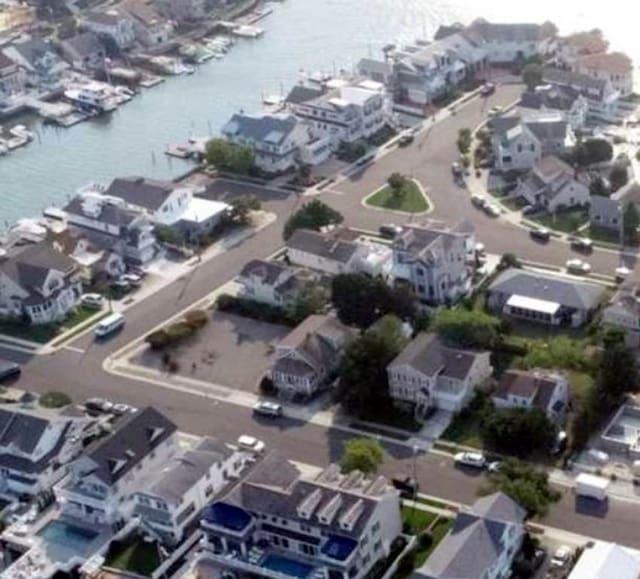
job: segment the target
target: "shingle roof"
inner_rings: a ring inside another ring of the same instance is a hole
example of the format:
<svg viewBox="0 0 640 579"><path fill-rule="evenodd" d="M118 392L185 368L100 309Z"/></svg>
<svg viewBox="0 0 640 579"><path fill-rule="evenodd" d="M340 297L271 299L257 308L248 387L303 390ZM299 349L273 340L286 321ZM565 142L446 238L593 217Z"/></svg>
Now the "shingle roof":
<svg viewBox="0 0 640 579"><path fill-rule="evenodd" d="M55 54L55 50L50 42L40 38L32 38L22 42L16 42L9 46L13 48L27 61L32 65L46 54L51 53Z"/></svg>
<svg viewBox="0 0 640 579"><path fill-rule="evenodd" d="M507 400L509 395L517 396L531 399L534 406L546 412L549 407L549 403L558 385L558 378L548 373L543 373L539 371L526 372L526 371L511 370L504 373L500 380L497 388L494 394L494 398L499 398Z"/></svg>
<svg viewBox="0 0 640 579"><path fill-rule="evenodd" d="M606 53L593 54L582 56L577 60L576 67L600 71L604 71L610 74L621 75L631 74L633 70L633 64L631 59L625 54L621 52Z"/></svg>
<svg viewBox="0 0 640 579"><path fill-rule="evenodd" d="M73 272L78 268L72 259L57 251L45 242L14 248L5 256L0 258L0 272L6 275L22 288L27 290L40 289L52 269L67 275Z"/></svg>
<svg viewBox="0 0 640 579"><path fill-rule="evenodd" d="M1 51L0 52L0 71L2 71L2 69L15 66L15 63Z"/></svg>
<svg viewBox="0 0 640 579"><path fill-rule="evenodd" d="M295 129L298 125L298 121L295 116L288 114L268 114L258 115L234 114L231 119L222 129L222 133L228 137L234 137L239 136L254 141L267 143L273 145L281 145L285 140Z"/></svg>
<svg viewBox="0 0 640 579"><path fill-rule="evenodd" d="M291 269L286 266L274 262L258 259L254 259L245 264L239 275L241 277L255 276L260 278L262 283L266 285L273 285L283 273Z"/></svg>
<svg viewBox="0 0 640 579"><path fill-rule="evenodd" d="M139 177L115 178L103 195L114 196L123 199L128 203L135 206L147 208L152 211L159 209L176 187L172 183Z"/></svg>
<svg viewBox="0 0 640 579"><path fill-rule="evenodd" d="M542 40L551 36L544 26L536 23L492 23L482 19L477 19L467 28L473 33L479 36L487 42L497 41L504 42L536 42Z"/></svg>
<svg viewBox="0 0 640 579"><path fill-rule="evenodd" d="M508 496L501 492L497 492L480 498L478 498L472 506L471 510L475 515L489 519L516 524L522 524L526 516L526 511L516 502Z"/></svg>
<svg viewBox="0 0 640 579"><path fill-rule="evenodd" d="M606 84L606 80L594 78L588 75L563 69L549 67L545 67L543 71L543 82L573 87L583 91L595 90L602 92Z"/></svg>
<svg viewBox="0 0 640 579"><path fill-rule="evenodd" d="M127 17L124 13L113 8L106 11L90 11L83 16L83 19L87 21L103 24L109 26L114 26Z"/></svg>
<svg viewBox="0 0 640 579"><path fill-rule="evenodd" d="M97 35L94 32L88 31L87 32L83 32L64 41L63 44L66 48L71 50L81 57L89 56L97 52L105 53L105 50Z"/></svg>
<svg viewBox="0 0 640 579"><path fill-rule="evenodd" d="M324 91L320 88L316 88L303 85L296 85L291 90L285 99L287 103L298 104L303 103L316 98L322 95Z"/></svg>
<svg viewBox="0 0 640 579"><path fill-rule="evenodd" d="M343 263L348 263L357 251L359 246L357 243L339 238L335 235L322 233L305 229L297 229L287 241L287 247L335 261Z"/></svg>

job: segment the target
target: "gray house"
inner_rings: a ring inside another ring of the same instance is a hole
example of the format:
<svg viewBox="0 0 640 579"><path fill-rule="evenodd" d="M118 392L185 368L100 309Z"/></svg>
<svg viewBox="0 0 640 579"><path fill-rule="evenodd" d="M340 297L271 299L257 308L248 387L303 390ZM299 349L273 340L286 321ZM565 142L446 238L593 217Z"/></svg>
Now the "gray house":
<svg viewBox="0 0 640 579"><path fill-rule="evenodd" d="M624 211L629 203L640 205L640 184L635 179L608 197L592 195L589 216L591 226L604 229L621 235L623 230L623 217Z"/></svg>
<svg viewBox="0 0 640 579"><path fill-rule="evenodd" d="M71 65L75 70L88 70L90 71L103 69L105 65L106 51L104 46L96 33L88 31L76 35L60 43L63 56Z"/></svg>
<svg viewBox="0 0 640 579"><path fill-rule="evenodd" d="M488 288L488 305L493 311L507 316L550 325L567 325L578 327L587 322L598 307L605 290L602 286L557 275L516 269L505 270Z"/></svg>

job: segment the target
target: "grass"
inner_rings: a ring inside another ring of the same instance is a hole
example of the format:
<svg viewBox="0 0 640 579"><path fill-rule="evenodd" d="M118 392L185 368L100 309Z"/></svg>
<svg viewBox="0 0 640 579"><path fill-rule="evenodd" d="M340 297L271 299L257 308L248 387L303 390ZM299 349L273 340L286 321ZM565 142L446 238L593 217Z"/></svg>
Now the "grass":
<svg viewBox="0 0 640 579"><path fill-rule="evenodd" d="M449 504L433 499L418 497L417 502L422 504L436 508L449 510L451 507Z"/></svg>
<svg viewBox="0 0 640 579"><path fill-rule="evenodd" d="M606 243L610 243L620 245L620 233L601 227L590 226L586 232L586 236L593 240Z"/></svg>
<svg viewBox="0 0 640 579"><path fill-rule="evenodd" d="M455 521L451 518L438 517L438 518L430 529L433 541L426 549L418 549L414 561L416 569L417 568L423 565L425 562L452 527Z"/></svg>
<svg viewBox="0 0 640 579"><path fill-rule="evenodd" d="M409 506L406 505L402 507L402 512L403 522L405 526L405 532L409 534L416 535L429 528L438 516L433 513Z"/></svg>
<svg viewBox="0 0 640 579"><path fill-rule="evenodd" d="M156 545L151 543L147 543L137 538L134 543L116 545L109 553L105 562L105 566L132 572L145 576L151 576L152 572L160 565L160 561Z"/></svg>
<svg viewBox="0 0 640 579"><path fill-rule="evenodd" d="M430 209L431 205L425 195L424 196L415 182L408 180L400 195L394 195L390 186L387 185L366 199L365 203L368 205L385 209L401 211L408 213L421 213Z"/></svg>
<svg viewBox="0 0 640 579"><path fill-rule="evenodd" d="M482 448L482 443L480 435L480 428L482 419L488 402L482 395L477 395L468 407L455 416L450 424L444 432L442 436L443 440L467 446L478 448Z"/></svg>
<svg viewBox="0 0 640 579"><path fill-rule="evenodd" d="M531 220L536 222L547 228L568 233L574 233L583 225L588 221L589 214L588 209L580 208L574 208L557 212L555 215L549 214L538 215L530 217Z"/></svg>

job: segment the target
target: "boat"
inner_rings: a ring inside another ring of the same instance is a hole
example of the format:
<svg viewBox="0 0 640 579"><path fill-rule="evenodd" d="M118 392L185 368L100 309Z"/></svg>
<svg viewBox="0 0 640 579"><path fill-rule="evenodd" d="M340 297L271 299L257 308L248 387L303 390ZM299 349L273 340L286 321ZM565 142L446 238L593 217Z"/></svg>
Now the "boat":
<svg viewBox="0 0 640 579"><path fill-rule="evenodd" d="M184 73L188 75L191 75L195 73L196 69L194 66L188 64L184 64L183 67Z"/></svg>
<svg viewBox="0 0 640 579"><path fill-rule="evenodd" d="M64 91L65 98L82 110L100 113L103 112L110 112L116 109L117 105L114 101L112 93L109 86L96 83L90 83L76 88L71 88Z"/></svg>
<svg viewBox="0 0 640 579"><path fill-rule="evenodd" d="M6 155L9 151L7 144L7 143L4 139L0 139L0 156L2 156Z"/></svg>
<svg viewBox="0 0 640 579"><path fill-rule="evenodd" d="M24 138L30 141L34 139L34 133L28 130L26 126L20 124L13 127L13 128L9 129L9 133L14 137L16 137L20 139Z"/></svg>

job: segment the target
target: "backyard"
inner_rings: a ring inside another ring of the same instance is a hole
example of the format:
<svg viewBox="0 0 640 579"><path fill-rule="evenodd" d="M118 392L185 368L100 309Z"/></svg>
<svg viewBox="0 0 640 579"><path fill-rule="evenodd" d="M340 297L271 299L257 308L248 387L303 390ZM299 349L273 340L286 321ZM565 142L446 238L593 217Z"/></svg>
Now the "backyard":
<svg viewBox="0 0 640 579"><path fill-rule="evenodd" d="M370 206L409 213L422 213L427 211L431 208L431 204L421 190L417 183L410 179L406 179L403 187L398 190L394 190L390 185L386 185L366 199L365 203Z"/></svg>
<svg viewBox="0 0 640 579"><path fill-rule="evenodd" d="M160 565L160 560L158 552L158 546L154 543L148 543L137 537L134 542L128 543L114 543L110 549L105 562L105 566L135 573L144 576L151 576L152 572Z"/></svg>

